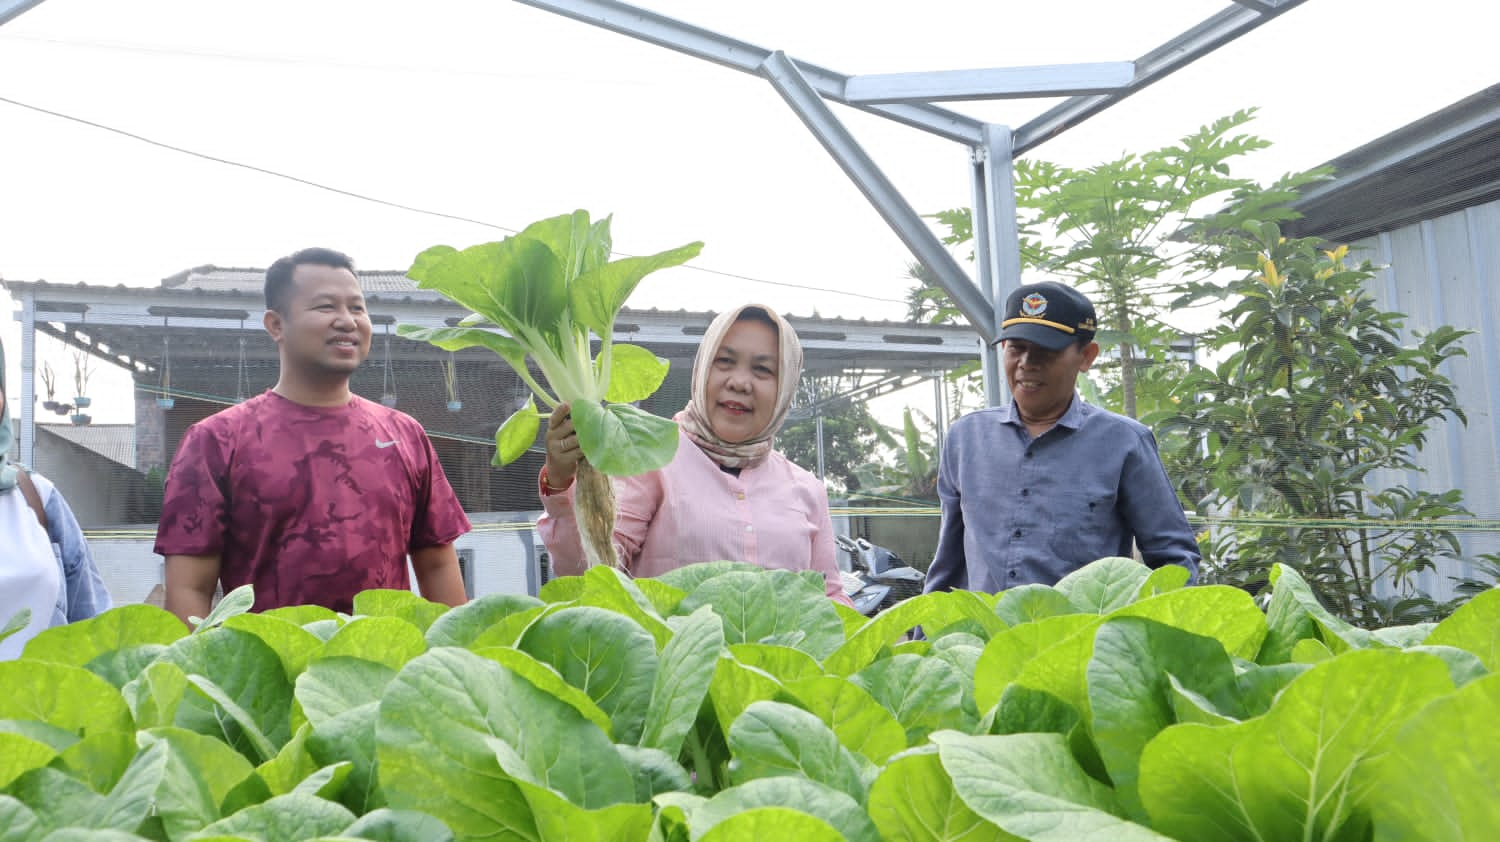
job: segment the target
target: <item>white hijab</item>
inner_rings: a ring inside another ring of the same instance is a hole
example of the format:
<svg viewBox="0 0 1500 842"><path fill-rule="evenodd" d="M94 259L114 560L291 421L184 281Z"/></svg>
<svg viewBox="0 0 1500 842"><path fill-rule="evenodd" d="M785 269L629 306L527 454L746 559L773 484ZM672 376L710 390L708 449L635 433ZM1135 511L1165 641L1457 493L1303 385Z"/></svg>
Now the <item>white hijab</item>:
<svg viewBox="0 0 1500 842"><path fill-rule="evenodd" d="M803 363L803 350L795 331L780 315L766 305L750 303L719 314L709 325L696 354L692 376L690 400L684 409L674 416L687 436L714 461L727 468L753 467L763 461L772 449L774 436L784 423L799 384ZM713 362L728 331L747 310L763 312L775 325L778 338L778 378L775 410L766 427L753 437L740 442L726 442L714 432L704 409L708 404L707 383Z"/></svg>

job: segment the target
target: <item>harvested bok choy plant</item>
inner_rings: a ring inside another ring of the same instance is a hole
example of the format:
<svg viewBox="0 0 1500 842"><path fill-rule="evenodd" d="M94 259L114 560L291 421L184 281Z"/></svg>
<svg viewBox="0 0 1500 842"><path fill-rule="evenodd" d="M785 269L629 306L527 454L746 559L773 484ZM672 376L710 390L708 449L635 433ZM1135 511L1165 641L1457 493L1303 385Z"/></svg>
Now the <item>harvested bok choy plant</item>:
<svg viewBox="0 0 1500 842"><path fill-rule="evenodd" d="M535 442L545 413L567 402L584 459L576 477L575 502L582 542L590 564L616 565L612 538L615 515L613 490L608 477L633 475L660 468L672 459L677 449L677 424L629 405L652 395L665 379L669 363L642 347L613 342L613 323L629 295L649 272L684 263L699 254L703 243L693 243L657 254L611 261L610 217L591 223L587 211L540 220L514 236L460 250L438 245L419 253L407 274L423 288L435 290L472 312L455 328L399 327L397 334L451 351L485 346L504 358L546 410L530 398L496 432L495 466L513 463ZM547 385L540 384L527 365L530 357ZM595 340L600 344L597 357L590 353Z"/></svg>

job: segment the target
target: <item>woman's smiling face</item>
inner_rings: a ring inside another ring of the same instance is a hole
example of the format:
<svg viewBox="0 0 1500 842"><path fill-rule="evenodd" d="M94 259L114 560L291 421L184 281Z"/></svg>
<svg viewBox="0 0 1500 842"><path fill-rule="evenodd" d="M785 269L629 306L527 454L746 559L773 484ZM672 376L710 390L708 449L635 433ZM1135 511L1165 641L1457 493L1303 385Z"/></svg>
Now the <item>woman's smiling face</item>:
<svg viewBox="0 0 1500 842"><path fill-rule="evenodd" d="M707 417L714 434L728 443L740 443L760 435L770 423L775 413L779 382L779 343L775 329L766 322L753 318L741 318L731 325L715 355L706 382Z"/></svg>

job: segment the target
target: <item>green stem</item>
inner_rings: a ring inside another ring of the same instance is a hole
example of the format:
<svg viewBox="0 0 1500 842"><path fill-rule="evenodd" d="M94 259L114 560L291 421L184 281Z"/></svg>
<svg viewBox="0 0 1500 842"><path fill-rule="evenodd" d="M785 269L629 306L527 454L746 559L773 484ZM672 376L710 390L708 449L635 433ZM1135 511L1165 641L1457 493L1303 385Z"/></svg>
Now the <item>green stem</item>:
<svg viewBox="0 0 1500 842"><path fill-rule="evenodd" d="M717 778L717 769L710 759L695 727L690 729L687 737L695 773L697 787L701 790L707 789L709 793L716 793L722 789Z"/></svg>

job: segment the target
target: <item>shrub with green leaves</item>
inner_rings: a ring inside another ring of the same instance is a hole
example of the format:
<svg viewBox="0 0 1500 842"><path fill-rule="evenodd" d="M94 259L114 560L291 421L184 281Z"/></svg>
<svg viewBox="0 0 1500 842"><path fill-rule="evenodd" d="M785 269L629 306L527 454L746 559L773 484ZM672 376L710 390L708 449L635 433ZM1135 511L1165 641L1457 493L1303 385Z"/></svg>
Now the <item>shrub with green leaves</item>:
<svg viewBox="0 0 1500 842"><path fill-rule="evenodd" d="M1267 612L1241 590L1223 586L1183 587L1186 571L1103 558L1052 587L1028 586L997 596L963 592L917 596L870 620L825 598L821 576L721 562L686 567L654 580L630 580L608 567L548 583L539 597L493 594L451 610L402 591L361 593L351 617L308 606L248 614L239 593L191 634L167 612L134 604L38 635L17 661L0 664L0 840L523 840L1164 840L1475 840L1500 827L1500 752L1500 589L1482 593L1442 623L1363 631L1326 612L1294 569L1278 566ZM902 639L917 624L926 640Z"/></svg>

